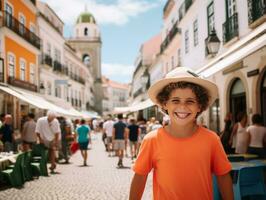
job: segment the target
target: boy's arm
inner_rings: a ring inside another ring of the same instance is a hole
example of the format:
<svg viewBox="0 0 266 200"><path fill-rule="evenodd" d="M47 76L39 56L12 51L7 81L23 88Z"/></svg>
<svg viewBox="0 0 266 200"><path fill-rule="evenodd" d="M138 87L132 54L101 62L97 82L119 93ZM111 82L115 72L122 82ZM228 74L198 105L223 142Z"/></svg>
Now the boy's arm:
<svg viewBox="0 0 266 200"><path fill-rule="evenodd" d="M131 185L130 192L129 200L141 200L141 196L142 197L146 182L147 178L147 175L140 175L136 173L135 173L134 177L133 177Z"/></svg>
<svg viewBox="0 0 266 200"><path fill-rule="evenodd" d="M220 192L223 200L232 200L234 199L233 190L232 180L230 174L231 173L227 173L227 174L219 176L217 176L217 181L219 189Z"/></svg>

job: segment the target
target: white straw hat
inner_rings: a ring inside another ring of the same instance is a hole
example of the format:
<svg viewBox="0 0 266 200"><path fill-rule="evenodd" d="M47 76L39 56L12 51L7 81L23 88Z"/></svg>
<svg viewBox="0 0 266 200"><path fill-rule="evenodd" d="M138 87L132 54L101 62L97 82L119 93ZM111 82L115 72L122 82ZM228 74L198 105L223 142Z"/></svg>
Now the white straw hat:
<svg viewBox="0 0 266 200"><path fill-rule="evenodd" d="M161 106L157 99L157 95L161 92L164 87L171 83L180 82L182 81L187 82L193 83L201 86L207 90L208 92L210 97L208 105L211 105L215 101L218 96L218 89L216 84L208 80L202 78L197 74L190 69L185 67L179 67L174 70L166 75L166 77L158 81L151 86L148 91L148 94L152 102L158 105L159 106Z"/></svg>

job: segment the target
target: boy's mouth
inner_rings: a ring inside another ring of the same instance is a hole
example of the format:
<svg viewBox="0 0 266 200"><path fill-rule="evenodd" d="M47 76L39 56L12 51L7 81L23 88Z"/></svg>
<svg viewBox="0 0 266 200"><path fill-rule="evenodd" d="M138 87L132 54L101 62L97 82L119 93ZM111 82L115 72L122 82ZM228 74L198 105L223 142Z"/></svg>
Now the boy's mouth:
<svg viewBox="0 0 266 200"><path fill-rule="evenodd" d="M173 113L179 118L182 119L186 119L191 113L177 112Z"/></svg>

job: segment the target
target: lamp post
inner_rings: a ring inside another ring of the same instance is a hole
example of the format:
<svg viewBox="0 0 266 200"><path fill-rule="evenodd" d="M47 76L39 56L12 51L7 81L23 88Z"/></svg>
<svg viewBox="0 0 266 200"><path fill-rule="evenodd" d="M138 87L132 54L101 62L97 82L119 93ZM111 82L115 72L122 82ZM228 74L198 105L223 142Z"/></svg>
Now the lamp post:
<svg viewBox="0 0 266 200"><path fill-rule="evenodd" d="M206 44L207 44L208 53L214 56L215 55L217 54L219 50L220 42L219 38L218 38L215 30L214 27L210 34L207 38Z"/></svg>
<svg viewBox="0 0 266 200"><path fill-rule="evenodd" d="M39 89L39 90L41 94L45 94L45 88L43 84L44 83L41 83Z"/></svg>

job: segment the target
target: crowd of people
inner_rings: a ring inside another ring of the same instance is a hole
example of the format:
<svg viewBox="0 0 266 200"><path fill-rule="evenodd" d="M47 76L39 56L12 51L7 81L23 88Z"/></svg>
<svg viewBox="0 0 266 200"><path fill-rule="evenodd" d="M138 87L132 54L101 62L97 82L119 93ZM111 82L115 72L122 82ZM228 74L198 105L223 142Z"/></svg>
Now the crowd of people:
<svg viewBox="0 0 266 200"><path fill-rule="evenodd" d="M256 114L252 115L251 120L251 125L249 125L248 117L245 112L239 112L236 118L236 121L233 125L233 118L231 113L227 114L224 121L225 125L224 129L220 135L222 143L226 152L229 154L235 153L238 154L243 154L247 153L254 154L258 155L259 158L265 158L266 154L265 152L266 136L266 127L263 126L263 120L261 114Z"/></svg>

